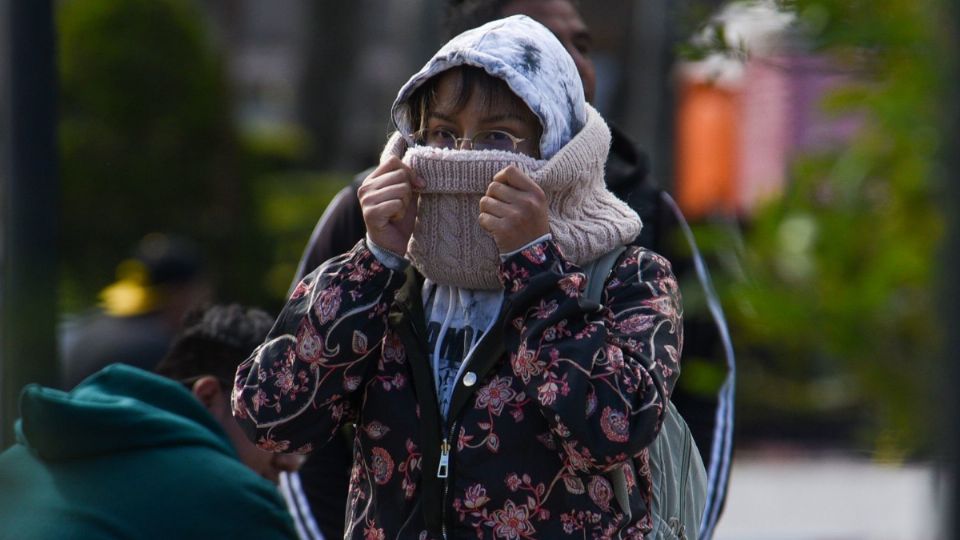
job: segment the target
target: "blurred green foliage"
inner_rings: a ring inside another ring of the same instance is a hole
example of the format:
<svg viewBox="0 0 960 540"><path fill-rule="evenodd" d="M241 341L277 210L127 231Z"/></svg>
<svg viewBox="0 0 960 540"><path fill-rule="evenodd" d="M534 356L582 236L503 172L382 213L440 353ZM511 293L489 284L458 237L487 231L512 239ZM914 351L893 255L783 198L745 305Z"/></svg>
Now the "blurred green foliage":
<svg viewBox="0 0 960 540"><path fill-rule="evenodd" d="M231 241L249 208L237 167L238 151L223 66L204 34L202 21L192 4L184 0L69 0L59 3L57 13L61 106L60 138L63 196L61 237L63 308L71 311L92 302L96 291L112 279L113 268L144 234L153 231L176 233L200 241L213 260L230 260Z"/></svg>
<svg viewBox="0 0 960 540"><path fill-rule="evenodd" d="M726 282L723 290L741 352L739 388L744 418L773 417L783 418L844 416L852 411L865 421L859 436L882 458L898 458L924 449L931 441L934 365L940 339L935 294L937 250L944 224L937 200L944 174L937 165L943 100L956 98L946 95L947 56L954 53L941 23L943 4L935 0L795 0L781 4L798 14L799 26L813 53L853 76L821 103L825 114L856 117L861 126L848 142L823 152L801 156L793 164L788 192L753 215L742 245L728 244L725 249L741 253L744 278ZM707 231L716 240L726 237L721 230Z"/></svg>
<svg viewBox="0 0 960 540"><path fill-rule="evenodd" d="M272 263L264 277L264 289L271 299L270 306L276 311L282 304L278 301L286 298L296 271L299 259L307 243L309 235L326 206L336 193L349 182L350 176L328 173L318 173L303 171L292 171L260 177L255 189L260 206L261 225L270 235L270 259Z"/></svg>
<svg viewBox="0 0 960 540"><path fill-rule="evenodd" d="M196 3L186 0L64 0L56 4L61 103L60 142L63 193L60 251L61 257L61 311L76 311L96 301L96 293L113 279L114 268L148 232L175 233L200 243L220 299L277 308L287 288L277 286L280 274L295 264L301 248L332 193L346 181L298 174L287 184L283 175L297 167L308 145L301 131L280 128L241 134L232 119L231 102L224 62L210 38ZM281 219L277 200L282 200L289 215Z"/></svg>

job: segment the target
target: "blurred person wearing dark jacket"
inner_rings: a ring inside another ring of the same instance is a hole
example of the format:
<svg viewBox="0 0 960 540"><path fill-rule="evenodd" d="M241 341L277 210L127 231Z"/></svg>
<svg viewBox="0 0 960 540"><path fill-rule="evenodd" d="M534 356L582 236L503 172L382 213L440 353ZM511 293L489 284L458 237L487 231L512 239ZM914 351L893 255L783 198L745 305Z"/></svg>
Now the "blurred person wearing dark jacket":
<svg viewBox="0 0 960 540"><path fill-rule="evenodd" d="M101 305L87 313L65 321L61 328L61 387L71 389L85 378L111 363L124 363L151 371L167 352L185 313L192 307L206 300L209 293L203 274L203 266L199 250L188 240L164 234L152 233L143 238L130 258L123 261L117 267L117 280L100 292Z"/></svg>
<svg viewBox="0 0 960 540"><path fill-rule="evenodd" d="M642 218L643 228L635 243L662 254L670 260L678 277L694 275L708 306L709 315L685 321L686 346L683 357L695 359L714 374L721 373L722 386L707 393L687 391L681 383L671 398L689 424L709 474L708 501L700 537L709 538L723 507L732 453L734 381L734 357L722 308L712 286L709 274L683 215L669 194L655 186L649 179L649 165L646 153L611 123L612 140L607 162L605 179L608 189L632 207ZM351 437L345 436L313 452L298 474L283 475L281 486L304 538L340 538L342 534L350 466L352 462ZM573 1L566 0L451 0L445 23L448 38L495 19L516 14L526 14L544 25L556 35L573 59L580 74L586 99L592 103L596 88L595 68L589 54L592 43L590 32ZM326 260L350 250L366 233L357 193L360 183L373 169L357 174L354 181L335 196L316 225L299 263L291 292L301 279ZM673 238L678 234L684 237L685 245L678 251Z"/></svg>
<svg viewBox="0 0 960 540"><path fill-rule="evenodd" d="M111 365L90 376L69 393L32 384L24 389L20 401L21 416L16 425L17 444L0 456L0 537L27 539L153 538L160 539L255 538L296 539L287 510L274 485L281 471L295 471L299 458L267 453L258 449L242 435L230 412L229 395L234 369L263 340L274 320L266 313L233 305L215 307L194 314L155 374L123 364Z"/></svg>

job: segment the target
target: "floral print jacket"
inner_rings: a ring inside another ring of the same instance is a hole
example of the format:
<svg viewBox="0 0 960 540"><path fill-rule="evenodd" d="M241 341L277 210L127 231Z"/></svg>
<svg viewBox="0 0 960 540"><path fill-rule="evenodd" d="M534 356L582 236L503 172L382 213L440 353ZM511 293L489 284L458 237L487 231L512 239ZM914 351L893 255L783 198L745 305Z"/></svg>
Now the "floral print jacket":
<svg viewBox="0 0 960 540"><path fill-rule="evenodd" d="M498 321L482 339L458 379L446 421L439 412L428 355L420 288L422 280L411 267L400 273L381 264L361 241L348 253L328 261L299 283L264 344L238 368L233 397L234 416L261 448L277 452L307 452L333 438L345 421L357 424L347 514L347 539L532 538L641 538L649 530L650 476L645 449L658 433L665 403L679 374L682 331L680 295L668 261L653 252L632 245L623 253L606 280L601 306L582 297L587 278L547 239L507 258L499 269L506 296ZM610 471L626 467L628 497L617 496Z"/></svg>

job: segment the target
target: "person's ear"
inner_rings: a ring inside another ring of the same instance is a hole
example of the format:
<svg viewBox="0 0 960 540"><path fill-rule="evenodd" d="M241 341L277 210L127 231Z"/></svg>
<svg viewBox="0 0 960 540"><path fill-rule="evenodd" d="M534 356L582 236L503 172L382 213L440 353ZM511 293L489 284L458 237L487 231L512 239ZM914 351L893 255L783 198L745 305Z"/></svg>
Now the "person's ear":
<svg viewBox="0 0 960 540"><path fill-rule="evenodd" d="M207 375L200 378L194 382L191 390L195 397L209 410L216 408L223 400L223 391L217 378L211 375Z"/></svg>

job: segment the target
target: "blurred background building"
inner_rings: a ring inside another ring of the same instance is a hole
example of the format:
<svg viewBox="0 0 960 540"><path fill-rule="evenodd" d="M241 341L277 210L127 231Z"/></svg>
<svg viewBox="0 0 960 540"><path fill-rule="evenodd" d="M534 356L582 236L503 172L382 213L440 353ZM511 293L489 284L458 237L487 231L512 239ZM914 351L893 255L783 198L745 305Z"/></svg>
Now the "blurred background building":
<svg viewBox="0 0 960 540"><path fill-rule="evenodd" d="M351 171L364 168L379 154L381 141L390 128L387 110L401 84L443 43L443 0L380 0L337 5L311 0L285 0L265 6L262 2L202 0L202 6L212 32L227 57L237 117L245 129L304 130L311 139L311 164ZM670 80L675 58L674 45L695 27L693 12L708 13L721 3L716 0L677 3L653 2L582 3L581 10L593 33L594 45L592 55L598 67L598 108L635 138L645 148L662 156L670 156L672 124L672 96Z"/></svg>

